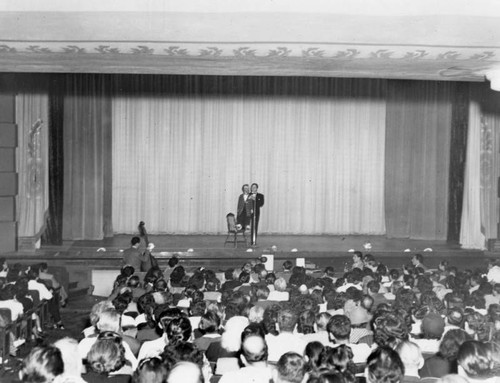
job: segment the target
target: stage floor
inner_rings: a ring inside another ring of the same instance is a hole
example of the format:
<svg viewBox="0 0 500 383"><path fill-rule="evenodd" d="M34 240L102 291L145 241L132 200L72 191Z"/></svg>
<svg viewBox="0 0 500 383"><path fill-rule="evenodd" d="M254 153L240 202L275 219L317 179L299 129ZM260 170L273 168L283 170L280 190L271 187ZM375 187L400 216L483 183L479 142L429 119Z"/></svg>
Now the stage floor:
<svg viewBox="0 0 500 383"><path fill-rule="evenodd" d="M290 252L294 249L310 252L327 252L340 253L347 252L351 249L374 253L385 253L389 255L401 255L405 249L409 249L413 252L422 252L429 247L436 252L460 252L467 251L460 248L459 244L450 244L445 241L435 241L400 239L392 239L381 236L357 236L353 235L347 236L340 236L320 235L316 236L306 235L259 235L255 252L264 251L276 245L278 252ZM223 250L232 250L232 244L223 245L227 235L149 235L149 241L155 244L155 252L184 252L191 248L196 252ZM128 248L132 235L120 235L98 241L76 241L65 243L63 249L70 251L93 248L106 248L107 252ZM239 251L244 251L248 248L242 243L237 246ZM364 249L363 245L368 242L373 246L369 251Z"/></svg>

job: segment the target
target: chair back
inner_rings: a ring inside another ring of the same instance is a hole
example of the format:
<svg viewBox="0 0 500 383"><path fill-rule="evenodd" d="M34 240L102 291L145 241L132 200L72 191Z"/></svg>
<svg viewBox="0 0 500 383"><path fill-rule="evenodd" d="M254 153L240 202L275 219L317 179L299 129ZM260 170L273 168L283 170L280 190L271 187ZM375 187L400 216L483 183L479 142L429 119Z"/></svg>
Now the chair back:
<svg viewBox="0 0 500 383"><path fill-rule="evenodd" d="M236 231L236 222L235 215L232 213L228 213L226 216L228 231L228 232L232 232Z"/></svg>
<svg viewBox="0 0 500 383"><path fill-rule="evenodd" d="M7 308L0 308L0 328L4 328L8 326L12 322L11 318L12 318L11 310Z"/></svg>
<svg viewBox="0 0 500 383"><path fill-rule="evenodd" d="M28 290L28 295L30 295L33 301L34 307L36 307L40 304L41 300L40 299L40 295L39 291L35 290Z"/></svg>

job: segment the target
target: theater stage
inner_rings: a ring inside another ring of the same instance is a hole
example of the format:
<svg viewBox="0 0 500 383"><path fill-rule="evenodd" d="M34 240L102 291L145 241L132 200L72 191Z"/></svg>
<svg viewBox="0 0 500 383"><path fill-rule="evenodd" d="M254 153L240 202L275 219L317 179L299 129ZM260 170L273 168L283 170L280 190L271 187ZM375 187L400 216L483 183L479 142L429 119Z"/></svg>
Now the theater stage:
<svg viewBox="0 0 500 383"><path fill-rule="evenodd" d="M482 251L461 249L458 244L451 244L444 241L413 240L407 239L393 239L382 236L351 235L341 236L320 235L316 236L306 235L259 235L257 247L252 249L253 253L249 253L244 243L238 243L237 249L230 243L224 244L227 235L149 235L149 241L155 244L154 255L162 264L176 252L187 266L196 265L239 265L243 259L254 258L264 254L269 254L273 245L278 249L274 253L276 260L303 258L320 266L331 264L338 267L351 258L348 250L352 249L373 254L376 258L390 266L407 262L410 255L404 251L408 249L413 253L422 253L430 266L435 266L441 259L448 259L452 265L455 259L462 264L469 259L475 263L489 255ZM5 254L7 258L28 259L46 259L50 261L85 262L90 266L117 265L121 255L120 251L129 247L131 235L120 234L102 240L68 241L59 246L43 246L34 253L17 252ZM371 250L365 250L363 245L368 242L372 245ZM432 248L432 252L423 251Z"/></svg>
<svg viewBox="0 0 500 383"><path fill-rule="evenodd" d="M155 244L154 254L161 267L166 267L168 259L174 254L178 255L183 265L188 271L201 266L220 271L232 267L240 267L244 261L268 254L274 254L275 268L280 269L283 262L289 259L293 261L298 258L305 258L306 264L313 265L318 269L322 269L326 266L333 266L341 274L346 263L350 263L352 256L349 252L350 248L373 254L375 258L390 268L399 268L410 261L411 254L420 253L424 255L424 263L433 268L437 266L440 261L445 259L459 268L474 268L483 266L487 258L493 256L498 257L499 253L489 253L484 251L461 249L459 245L438 241L399 239L393 239L382 236L339 236L321 235L317 236L303 235L259 235L258 244L251 254L243 243L239 243L236 249L229 243L224 246L226 235L149 235L149 241ZM68 272L69 283L81 290L87 289L93 282L93 270L118 270L121 265L121 251L129 246L131 235L115 235L115 237L97 241L69 241L60 246L43 246L35 252L20 252L2 254L10 263L19 262L24 263L47 262L51 265L64 267ZM363 245L368 242L372 244L371 250L365 250ZM271 246L276 246L278 251L270 252ZM410 254L403 251L410 248ZM423 251L431 248L433 252Z"/></svg>

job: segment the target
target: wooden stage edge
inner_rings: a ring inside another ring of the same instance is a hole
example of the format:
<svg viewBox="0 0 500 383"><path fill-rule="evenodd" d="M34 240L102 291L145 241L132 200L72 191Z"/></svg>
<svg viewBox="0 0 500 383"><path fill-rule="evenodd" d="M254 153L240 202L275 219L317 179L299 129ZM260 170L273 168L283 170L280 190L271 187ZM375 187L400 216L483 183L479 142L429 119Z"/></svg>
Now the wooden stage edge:
<svg viewBox="0 0 500 383"><path fill-rule="evenodd" d="M343 236L321 235L261 235L258 239L258 246L250 253L244 243L239 243L237 249L230 243L224 244L226 234L220 235L150 235L149 240L155 244L154 255L162 263L176 253L184 261L197 261L222 262L232 260L252 259L264 254L274 254L276 260L303 258L314 260L319 260L323 263L349 260L352 256L349 251L353 249L372 254L377 258L386 259L394 258L400 260L409 258L411 254L420 253L433 262L438 259L470 258L485 259L499 254L479 250L463 249L458 245L441 241L387 238L383 236L350 235ZM90 265L98 266L103 263L114 264L121 256L121 251L129 246L129 242L133 234L120 234L103 240L67 241L60 246L43 246L35 251L22 251L0 254L9 260L28 261L45 261L86 262ZM364 248L365 243L370 243L372 247L368 250ZM276 246L278 251L270 252L271 246Z"/></svg>
<svg viewBox="0 0 500 383"><path fill-rule="evenodd" d="M288 259L294 262L298 258L305 258L306 264L320 270L327 266L333 266L340 277L346 264L352 264L352 255L349 250L354 249L373 254L375 258L389 268L399 268L404 264L409 264L412 254L423 253L425 265L435 269L440 261L446 259L449 263L462 269L484 267L487 259L491 257L499 257L500 253L489 253L484 251L461 249L458 244L451 244L444 241L430 241L387 238L383 236L345 236L261 235L258 239L258 247L249 253L243 243L236 249L230 244L224 245L226 234L220 235L150 235L148 239L156 245L153 253L162 269L166 267L168 259L174 254L178 254L181 264L189 271L202 266L218 272L232 268L239 268L245 262L270 253L268 250L274 245L278 248L274 254L274 270L280 270L283 262ZM33 252L20 251L1 254L10 263L32 264L46 261L51 266L58 267L67 271L69 283L84 291L93 286L98 286L102 279L114 278L123 264L121 251L129 246L132 235L115 235L115 237L97 241L69 241L60 246L44 246ZM368 251L362 247L367 242L371 243L372 249ZM107 251L97 251L102 247ZM425 252L428 247L433 252ZM412 252L403 252L408 248Z"/></svg>

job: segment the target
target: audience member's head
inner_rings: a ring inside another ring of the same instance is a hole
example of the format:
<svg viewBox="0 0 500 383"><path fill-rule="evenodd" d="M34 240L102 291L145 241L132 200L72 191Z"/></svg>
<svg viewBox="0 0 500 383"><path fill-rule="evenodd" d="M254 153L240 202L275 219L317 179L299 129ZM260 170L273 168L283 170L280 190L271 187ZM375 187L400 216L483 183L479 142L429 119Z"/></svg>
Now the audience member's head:
<svg viewBox="0 0 500 383"><path fill-rule="evenodd" d="M168 261L168 265L170 268L174 268L179 262L179 258L176 256L172 256Z"/></svg>
<svg viewBox="0 0 500 383"><path fill-rule="evenodd" d="M197 364L190 362L184 362L184 361L176 364L172 369L169 374L167 379L167 383L204 383L204 378L200 368Z"/></svg>
<svg viewBox="0 0 500 383"><path fill-rule="evenodd" d="M439 348L439 354L444 358L451 362L452 361L456 361L459 348L466 341L471 340L470 336L464 331L460 329L454 329L446 332L443 337L440 343Z"/></svg>
<svg viewBox="0 0 500 383"><path fill-rule="evenodd" d="M400 383L404 377L405 371L403 363L397 352L390 348L385 346L378 348L368 356L365 372L365 376L368 383Z"/></svg>
<svg viewBox="0 0 500 383"><path fill-rule="evenodd" d="M321 359L320 359L324 346L321 342L313 341L314 342L309 342L306 346L304 353L304 357L309 371L316 370L320 367Z"/></svg>
<svg viewBox="0 0 500 383"><path fill-rule="evenodd" d="M216 333L218 332L220 324L220 319L216 312L211 311L207 311L201 318L200 320L199 327L198 327L200 331L203 335L207 334Z"/></svg>
<svg viewBox="0 0 500 383"><path fill-rule="evenodd" d="M268 351L267 344L263 337L256 335L247 336L242 342L240 356L242 363L246 366L250 366L260 362L267 362L268 355Z"/></svg>
<svg viewBox="0 0 500 383"><path fill-rule="evenodd" d="M423 317L421 327L424 338L429 339L441 339L444 331L445 323L444 319L440 315L436 313L431 312Z"/></svg>
<svg viewBox="0 0 500 383"><path fill-rule="evenodd" d="M265 309L261 306L254 306L250 308L250 309L248 317L249 321L253 323L260 323L263 321Z"/></svg>
<svg viewBox="0 0 500 383"><path fill-rule="evenodd" d="M132 381L135 383L162 383L166 382L168 374L168 370L160 357L152 357L141 360L137 368L134 372Z"/></svg>
<svg viewBox="0 0 500 383"><path fill-rule="evenodd" d="M299 314L298 319L297 327L297 331L302 334L310 334L316 332L314 331L314 327L316 320L316 315L313 310L305 310Z"/></svg>
<svg viewBox="0 0 500 383"><path fill-rule="evenodd" d="M492 376L493 368L494 365L490 349L485 343L474 341L466 341L459 348L457 356L457 361L459 366L458 370L460 375L464 376L471 379L485 379Z"/></svg>
<svg viewBox="0 0 500 383"><path fill-rule="evenodd" d="M92 346L87 355L87 364L90 369L99 374L108 374L118 370L124 366L127 362L125 356L125 350L123 345L121 336L116 333L110 331L106 331L100 333L96 341Z"/></svg>
<svg viewBox="0 0 500 383"><path fill-rule="evenodd" d="M332 315L327 312L323 312L323 313L316 314L315 319L316 327L318 331L318 332L323 331L327 331L327 326L332 316Z"/></svg>
<svg viewBox="0 0 500 383"><path fill-rule="evenodd" d="M244 329L248 326L249 322L246 317L238 316L234 316L228 320L225 326L225 330L221 338L221 346L226 350L230 352L235 352L240 350L241 344L241 335Z"/></svg>
<svg viewBox="0 0 500 383"><path fill-rule="evenodd" d="M174 345L179 342L185 342L189 340L191 336L192 332L192 328L191 323L189 319L185 317L176 318L171 320L168 324L165 332L167 336L169 343L170 344Z"/></svg>
<svg viewBox="0 0 500 383"><path fill-rule="evenodd" d="M286 291L287 285L286 280L283 278L277 278L274 283L275 290L281 292L282 292Z"/></svg>
<svg viewBox="0 0 500 383"><path fill-rule="evenodd" d="M418 376L418 370L422 368L424 364L424 359L420 347L416 344L412 342L408 341L403 341L397 346L395 350L398 354L404 366L405 370L405 374L414 376Z"/></svg>
<svg viewBox="0 0 500 383"><path fill-rule="evenodd" d="M301 383L306 373L306 365L304 360L301 355L293 352L287 352L281 356L277 363L277 368L274 375L274 383Z"/></svg>
<svg viewBox="0 0 500 383"><path fill-rule="evenodd" d="M78 347L78 342L72 338L66 337L58 340L52 345L60 350L64 365L64 374L78 376L80 376L83 370L82 360L79 354Z"/></svg>
<svg viewBox="0 0 500 383"><path fill-rule="evenodd" d="M378 346L395 345L401 341L404 341L408 339L408 329L406 323L400 317L389 312L387 312L373 319L372 323L374 334L374 341Z"/></svg>
<svg viewBox="0 0 500 383"><path fill-rule="evenodd" d="M168 370L170 370L178 363L184 361L195 363L197 365L202 368L204 363L204 359L203 352L198 349L193 343L189 342L184 342L182 341L175 344L168 344L164 349L162 354L162 358Z"/></svg>
<svg viewBox="0 0 500 383"><path fill-rule="evenodd" d="M292 310L288 309L282 309L278 314L278 323L279 331L280 333L285 332L293 332L297 323L297 316Z"/></svg>
<svg viewBox="0 0 500 383"><path fill-rule="evenodd" d="M356 368L353 362L353 353L351 347L347 345L343 344L336 347L325 347L320 357L321 363L321 367L334 371L337 371L343 373L355 373Z"/></svg>
<svg viewBox="0 0 500 383"><path fill-rule="evenodd" d="M57 347L51 346L44 346L40 347L37 347L31 350L27 357L23 361L23 365L20 373L21 381L29 383L49 383L53 381L56 376L63 374L64 370L64 364L61 352Z"/></svg>
<svg viewBox="0 0 500 383"><path fill-rule="evenodd" d="M342 342L348 340L351 332L351 323L348 317L344 315L333 315L329 321L327 326L327 330L329 334L330 340L335 343Z"/></svg>

